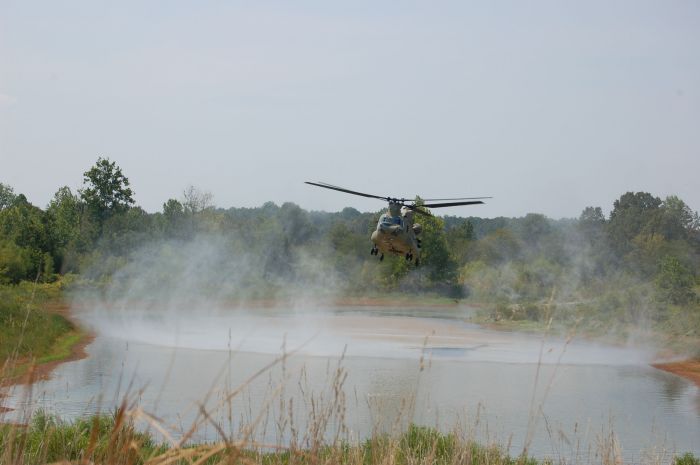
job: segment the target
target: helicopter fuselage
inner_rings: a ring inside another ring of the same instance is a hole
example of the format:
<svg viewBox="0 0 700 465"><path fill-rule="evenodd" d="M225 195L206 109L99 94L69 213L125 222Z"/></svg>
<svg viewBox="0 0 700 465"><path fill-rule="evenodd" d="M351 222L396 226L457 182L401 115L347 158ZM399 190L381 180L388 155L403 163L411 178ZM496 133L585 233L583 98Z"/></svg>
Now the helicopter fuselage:
<svg viewBox="0 0 700 465"><path fill-rule="evenodd" d="M420 225L413 225L413 211L405 207L399 209L399 206L390 204L389 210L380 217L376 229L371 236L371 240L374 244L373 253L400 255L409 258L418 260L420 255L420 246L419 241L416 237L416 231L420 232Z"/></svg>

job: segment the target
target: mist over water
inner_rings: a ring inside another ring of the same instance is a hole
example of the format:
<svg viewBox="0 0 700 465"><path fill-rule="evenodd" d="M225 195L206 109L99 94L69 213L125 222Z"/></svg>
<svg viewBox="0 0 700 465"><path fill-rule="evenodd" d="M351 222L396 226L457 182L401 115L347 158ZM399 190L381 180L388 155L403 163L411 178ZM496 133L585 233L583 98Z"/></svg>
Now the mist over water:
<svg viewBox="0 0 700 465"><path fill-rule="evenodd" d="M332 304L345 292L342 281L324 261L299 252L290 260L271 269L267 259L251 253L230 238L220 235L200 235L189 241L166 241L148 244L135 253L113 273L111 281L98 292L91 289L73 294L73 301L81 319L99 334L148 344L191 349L237 351L278 354L283 350L297 350L305 355L338 356L343 353L372 357L420 358L426 357L509 363L636 365L650 363L654 351L634 348L613 347L554 338L544 341L542 337L489 331L466 322L474 309L464 306L425 309L418 307L393 308L336 306Z"/></svg>

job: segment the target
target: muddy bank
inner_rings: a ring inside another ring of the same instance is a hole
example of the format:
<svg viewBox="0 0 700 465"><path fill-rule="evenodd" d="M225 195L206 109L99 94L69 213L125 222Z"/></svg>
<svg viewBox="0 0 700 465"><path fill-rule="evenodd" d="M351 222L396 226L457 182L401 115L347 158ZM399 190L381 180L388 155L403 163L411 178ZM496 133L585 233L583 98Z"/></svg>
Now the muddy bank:
<svg viewBox="0 0 700 465"><path fill-rule="evenodd" d="M652 364L653 367L658 369L672 373L685 378L694 382L700 388L700 359L690 359L682 361L663 363L658 363Z"/></svg>

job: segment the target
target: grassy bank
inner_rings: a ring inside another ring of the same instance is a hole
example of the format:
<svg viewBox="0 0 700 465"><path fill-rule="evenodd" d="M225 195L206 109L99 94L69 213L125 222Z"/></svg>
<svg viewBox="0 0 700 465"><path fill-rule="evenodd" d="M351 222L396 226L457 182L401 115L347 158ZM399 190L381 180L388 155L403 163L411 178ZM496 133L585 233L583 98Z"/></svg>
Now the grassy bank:
<svg viewBox="0 0 700 465"><path fill-rule="evenodd" d="M44 364L69 358L75 345L79 343L86 335L61 312L65 307L62 300L62 284L58 282L47 284L36 284L28 282L22 282L16 285L8 285L0 286L0 368L4 379L16 378L25 373L32 364Z"/></svg>
<svg viewBox="0 0 700 465"><path fill-rule="evenodd" d="M538 460L527 457L511 457L496 445L481 445L457 433L444 434L430 428L410 426L406 432L397 436L378 435L358 444L338 443L334 445L316 445L278 449L248 442L244 440L192 445L179 448L158 443L150 434L137 431L126 413L121 410L110 416L104 415L66 422L40 412L34 415L28 426L0 425L0 462L5 463L20 463L28 465L67 461L72 463L137 464L204 464L235 463L269 465L342 464L353 465L388 464L407 465L412 464L535 465L555 462ZM700 465L700 459L688 453L670 458L668 462L677 465ZM600 451L599 464L618 463L612 451Z"/></svg>
<svg viewBox="0 0 700 465"><path fill-rule="evenodd" d="M644 315L637 318L629 318L614 312L604 312L590 309L600 304L601 299L584 302L564 302L546 299L535 301L516 302L468 299L462 301L468 305L472 305L478 309L472 317L471 321L491 328L510 331L535 332L539 333L546 331L555 335L574 335L580 338L591 339L615 345L632 343L658 349L661 356L700 359L700 303L694 311L687 310L681 311L670 305L666 306L665 313L673 316L659 321Z"/></svg>

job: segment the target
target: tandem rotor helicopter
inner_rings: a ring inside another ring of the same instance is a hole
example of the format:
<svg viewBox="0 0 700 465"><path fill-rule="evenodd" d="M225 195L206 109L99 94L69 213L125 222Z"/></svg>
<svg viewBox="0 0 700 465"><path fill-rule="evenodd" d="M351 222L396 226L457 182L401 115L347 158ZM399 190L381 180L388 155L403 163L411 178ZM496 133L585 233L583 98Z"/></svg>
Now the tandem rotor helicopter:
<svg viewBox="0 0 700 465"><path fill-rule="evenodd" d="M429 208L438 208L467 205L483 204L482 199L487 199L492 197L447 198L439 199L422 199L427 202L441 202L439 203L424 203L418 206L415 202L407 203L408 199L400 198L386 197L354 191L322 182L304 182L311 185L355 195L383 200L388 202L388 211L382 214L375 229L370 237L373 244L371 255L379 256L379 260L383 261L385 253L403 256L408 261L415 261L417 267L420 261L421 240L417 237L422 231L422 226L414 221L414 213L431 216L429 212L421 209L422 207Z"/></svg>

